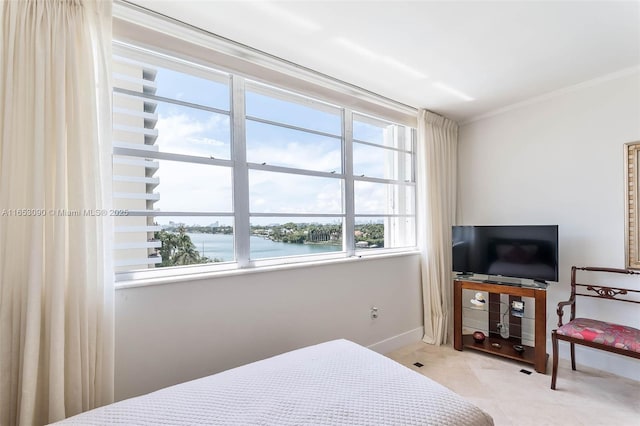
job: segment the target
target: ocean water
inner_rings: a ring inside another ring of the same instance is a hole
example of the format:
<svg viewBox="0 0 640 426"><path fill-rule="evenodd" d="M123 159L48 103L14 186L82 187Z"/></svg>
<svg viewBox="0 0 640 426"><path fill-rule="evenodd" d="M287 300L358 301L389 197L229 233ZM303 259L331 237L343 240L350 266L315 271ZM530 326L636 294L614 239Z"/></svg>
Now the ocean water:
<svg viewBox="0 0 640 426"><path fill-rule="evenodd" d="M339 251L343 250L341 246L327 245L312 245L276 242L259 236L250 236L250 255L251 259L261 259L275 257L305 255ZM234 246L233 235L219 234L193 233L188 233L197 250L204 256L211 258L217 258L223 261L234 261Z"/></svg>

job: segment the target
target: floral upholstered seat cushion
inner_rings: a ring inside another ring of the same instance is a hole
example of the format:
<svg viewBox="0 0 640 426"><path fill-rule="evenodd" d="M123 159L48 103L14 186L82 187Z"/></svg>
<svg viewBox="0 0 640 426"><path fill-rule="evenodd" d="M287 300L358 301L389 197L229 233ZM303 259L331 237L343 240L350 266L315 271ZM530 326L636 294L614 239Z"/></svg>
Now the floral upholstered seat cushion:
<svg viewBox="0 0 640 426"><path fill-rule="evenodd" d="M557 329L557 334L602 344L605 345L636 352L640 352L640 330L630 327L612 323L590 319L582 318L577 318Z"/></svg>

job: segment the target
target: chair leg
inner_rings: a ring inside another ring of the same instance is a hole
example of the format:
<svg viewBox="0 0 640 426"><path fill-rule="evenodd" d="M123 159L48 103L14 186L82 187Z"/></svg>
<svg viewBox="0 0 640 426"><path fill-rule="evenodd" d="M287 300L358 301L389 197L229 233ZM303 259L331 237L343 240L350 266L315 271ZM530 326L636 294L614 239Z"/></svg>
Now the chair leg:
<svg viewBox="0 0 640 426"><path fill-rule="evenodd" d="M555 330L552 330L552 341L553 359L552 372L551 389L554 390L556 389L556 382L558 363L558 342Z"/></svg>
<svg viewBox="0 0 640 426"><path fill-rule="evenodd" d="M572 370L576 371L575 358L575 345L574 343L570 343L571 360L571 364Z"/></svg>

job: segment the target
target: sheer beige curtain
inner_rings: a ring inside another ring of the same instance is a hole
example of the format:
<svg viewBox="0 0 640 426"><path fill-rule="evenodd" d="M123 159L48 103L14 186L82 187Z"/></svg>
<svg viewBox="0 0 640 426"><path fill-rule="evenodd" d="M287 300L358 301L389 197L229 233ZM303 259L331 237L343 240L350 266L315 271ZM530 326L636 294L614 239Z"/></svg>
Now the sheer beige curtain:
<svg viewBox="0 0 640 426"><path fill-rule="evenodd" d="M113 397L113 276L111 264L111 221L102 216L102 209L108 209L110 197L110 100L109 91L111 28L111 1L65 0L22 0L1 2L0 7L0 425L36 425L51 422L110 401Z"/></svg>
<svg viewBox="0 0 640 426"><path fill-rule="evenodd" d="M422 253L421 271L422 277L424 314L424 342L440 345L446 343L451 334L452 288L451 259L451 227L455 222L456 202L456 192L458 127L455 122L425 110L420 110L418 120L418 142L419 146L418 165L419 174L418 183L419 210L425 219L419 228L419 243Z"/></svg>

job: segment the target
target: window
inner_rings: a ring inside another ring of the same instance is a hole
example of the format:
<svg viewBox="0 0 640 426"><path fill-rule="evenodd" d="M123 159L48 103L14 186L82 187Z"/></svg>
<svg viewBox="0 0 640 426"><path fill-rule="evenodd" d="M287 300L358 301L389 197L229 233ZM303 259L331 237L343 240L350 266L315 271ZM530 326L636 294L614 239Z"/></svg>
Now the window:
<svg viewBox="0 0 640 426"><path fill-rule="evenodd" d="M371 248L390 248L415 246L415 204L414 151L415 130L375 118L354 114L353 125L353 146L355 242L356 249Z"/></svg>
<svg viewBox="0 0 640 426"><path fill-rule="evenodd" d="M114 156L114 207L124 213L116 218L115 264L121 279L185 273L366 254L415 246L414 129L234 75L127 45L114 44Z"/></svg>
<svg viewBox="0 0 640 426"><path fill-rule="evenodd" d="M115 266L117 272L174 266L228 262L234 261L233 238L233 170L231 156L230 97L230 76L166 59L149 57L138 51L118 48L114 57L113 140L114 207L125 214L116 217Z"/></svg>

